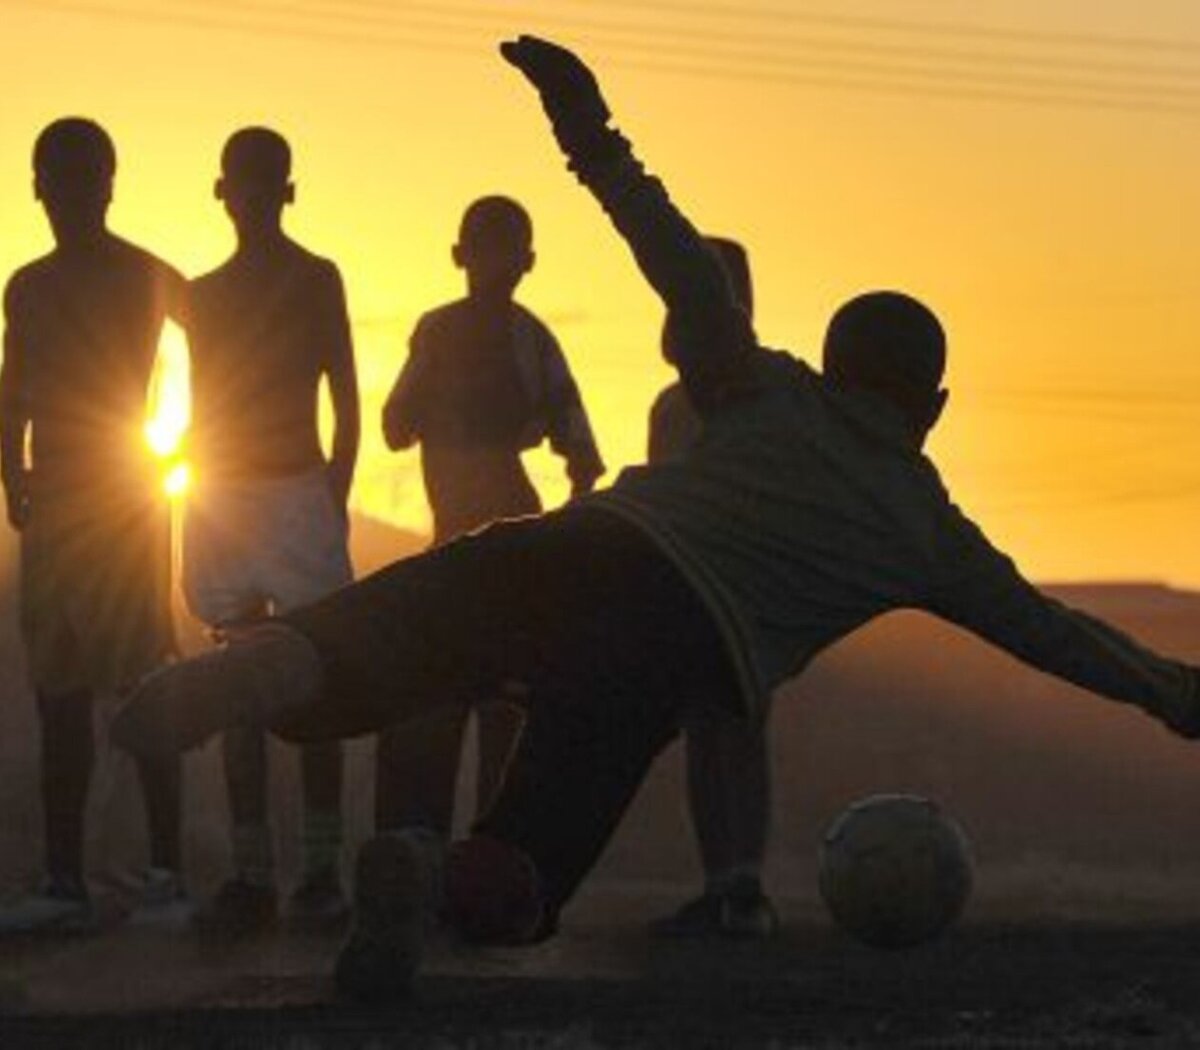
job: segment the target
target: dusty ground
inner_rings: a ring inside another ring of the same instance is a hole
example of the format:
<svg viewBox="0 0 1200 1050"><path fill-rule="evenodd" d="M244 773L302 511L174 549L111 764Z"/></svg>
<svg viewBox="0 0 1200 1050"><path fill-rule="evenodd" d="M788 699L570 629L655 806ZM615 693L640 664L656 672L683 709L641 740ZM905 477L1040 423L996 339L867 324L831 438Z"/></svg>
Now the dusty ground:
<svg viewBox="0 0 1200 1050"><path fill-rule="evenodd" d="M641 904L619 895L593 895L559 940L530 951L471 953L440 942L432 946L426 970L410 999L379 1011L336 1002L327 974L338 943L336 936L275 935L239 945L200 944L191 935L118 926L88 940L11 943L0 946L0 1047L119 1047L456 1048L745 1047L958 1046L981 1047L1146 1047L1200 1045L1200 924L1116 925L1071 922L969 923L938 943L908 953L881 953L857 947L814 914L790 919L782 936L767 946L655 944L640 931Z"/></svg>

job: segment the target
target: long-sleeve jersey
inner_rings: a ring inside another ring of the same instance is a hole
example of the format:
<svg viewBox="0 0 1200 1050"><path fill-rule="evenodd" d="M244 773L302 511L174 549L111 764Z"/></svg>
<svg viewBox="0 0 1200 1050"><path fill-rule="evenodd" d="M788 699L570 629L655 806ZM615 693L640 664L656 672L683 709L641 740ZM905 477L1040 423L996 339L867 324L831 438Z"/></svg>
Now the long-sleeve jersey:
<svg viewBox="0 0 1200 1050"><path fill-rule="evenodd" d="M1186 664L1158 655L1120 632L1041 594L952 502L932 462L915 447L897 411L875 395L837 386L791 355L759 347L703 239L625 149L612 149L608 163L589 169L586 182L631 247L644 274L661 296L679 335L675 353L683 385L705 421L699 442L679 461L624 470L610 489L589 498L641 527L693 583L728 639L752 707L773 687L803 669L817 653L875 617L898 608L922 609L956 623L1036 667L1116 700L1132 702L1191 736L1200 731L1198 673Z"/></svg>
<svg viewBox="0 0 1200 1050"><path fill-rule="evenodd" d="M541 503L522 465L520 453L548 439L552 450L564 458L573 483L589 486L605 470L579 392L561 348L548 328L533 314L515 302L489 303L466 298L432 310L420 319L410 340L410 353L384 408L384 430L393 448L421 443L423 475L435 523L435 539L442 541L497 519L539 512Z"/></svg>

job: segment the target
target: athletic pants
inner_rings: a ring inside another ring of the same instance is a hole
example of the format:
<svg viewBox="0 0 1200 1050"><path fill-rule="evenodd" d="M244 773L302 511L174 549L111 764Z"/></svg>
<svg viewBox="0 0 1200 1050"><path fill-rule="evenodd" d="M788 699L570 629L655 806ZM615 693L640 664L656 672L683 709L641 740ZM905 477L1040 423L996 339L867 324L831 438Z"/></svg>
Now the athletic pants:
<svg viewBox="0 0 1200 1050"><path fill-rule="evenodd" d="M293 741L348 736L389 728L433 711L500 695L523 696L527 722L498 796L475 830L515 845L533 858L547 907L555 915L594 863L655 758L690 716L720 709L740 693L726 644L693 587L640 529L604 508L575 506L545 516L502 523L396 564L281 619L309 637L321 658L324 677L321 697L271 728Z"/></svg>

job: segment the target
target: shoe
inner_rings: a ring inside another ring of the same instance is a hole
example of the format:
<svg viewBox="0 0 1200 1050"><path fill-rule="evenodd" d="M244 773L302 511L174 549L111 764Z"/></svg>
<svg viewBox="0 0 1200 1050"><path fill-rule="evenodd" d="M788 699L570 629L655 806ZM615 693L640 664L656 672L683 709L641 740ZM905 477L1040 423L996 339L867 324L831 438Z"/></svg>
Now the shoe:
<svg viewBox="0 0 1200 1050"><path fill-rule="evenodd" d="M128 916L128 922L133 926L171 929L183 929L195 916L195 905L185 890L179 874L169 868L149 867L142 873L134 890L136 901Z"/></svg>
<svg viewBox="0 0 1200 1050"><path fill-rule="evenodd" d="M439 835L420 828L383 834L371 839L361 848L356 862L353 927L337 959L334 978L339 993L358 1002L380 1003L404 996L410 989L420 964L426 936L435 924L442 898L445 846Z"/></svg>
<svg viewBox="0 0 1200 1050"><path fill-rule="evenodd" d="M37 934L79 934L91 932L96 927L96 917L86 889L74 880L48 877L36 891L0 908L0 935Z"/></svg>
<svg viewBox="0 0 1200 1050"><path fill-rule="evenodd" d="M779 927L778 915L769 899L756 884L752 887L736 887L722 892L708 892L683 905L675 913L650 923L650 931L653 936L665 939L698 939L715 938L749 940L767 939L776 934Z"/></svg>
<svg viewBox="0 0 1200 1050"><path fill-rule="evenodd" d="M317 931L340 929L350 916L350 905L342 889L337 871L332 868L323 868L307 874L288 899L286 915L288 925L301 930Z"/></svg>
<svg viewBox="0 0 1200 1050"><path fill-rule="evenodd" d="M113 720L111 738L121 747L142 758L163 759L198 746L224 730L240 726L265 725L282 714L301 706L316 695L320 682L320 662L313 645L301 634L279 623L269 622L229 633L225 644L191 659L159 668L143 678Z"/></svg>
<svg viewBox="0 0 1200 1050"><path fill-rule="evenodd" d="M192 925L201 933L223 937L243 937L268 931L276 925L278 917L278 899L276 889L270 885L258 885L238 876L226 881L211 899L195 911Z"/></svg>

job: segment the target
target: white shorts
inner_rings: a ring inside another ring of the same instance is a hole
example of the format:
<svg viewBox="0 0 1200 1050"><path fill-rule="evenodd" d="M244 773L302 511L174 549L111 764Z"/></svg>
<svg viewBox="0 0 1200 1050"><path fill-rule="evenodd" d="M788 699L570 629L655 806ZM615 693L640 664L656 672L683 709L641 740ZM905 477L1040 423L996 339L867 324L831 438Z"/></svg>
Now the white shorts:
<svg viewBox="0 0 1200 1050"><path fill-rule="evenodd" d="M182 529L182 588L189 611L204 623L214 626L244 619L265 609L278 614L313 602L354 579L349 556L347 522L336 507L323 469L292 476L207 483L190 492Z"/></svg>

